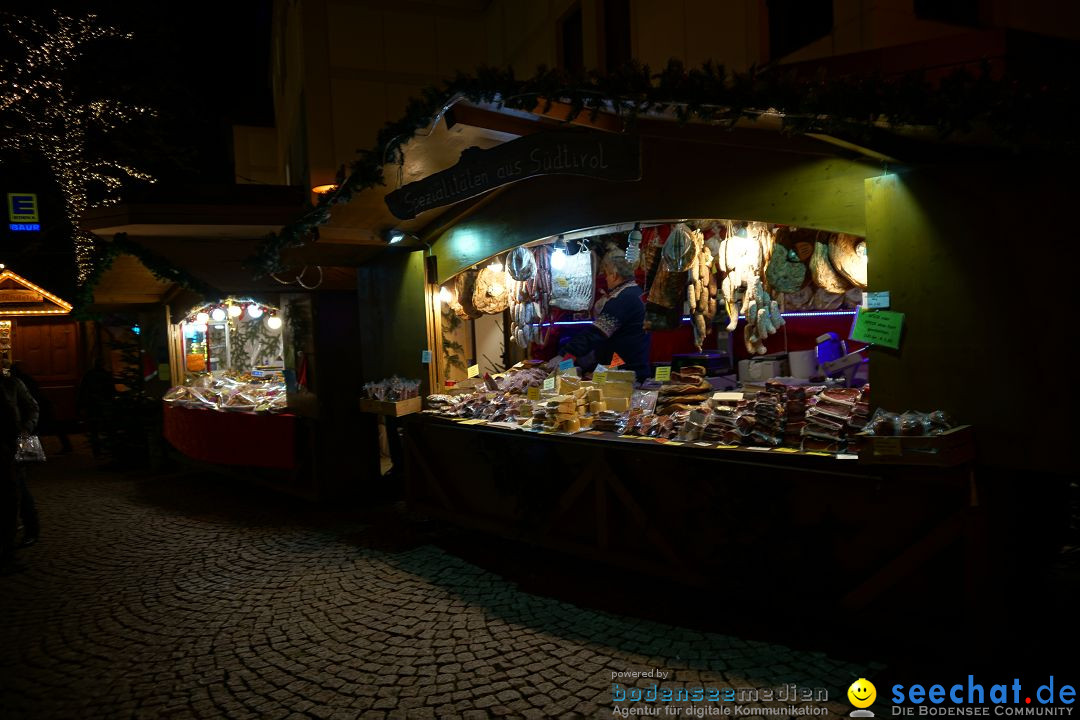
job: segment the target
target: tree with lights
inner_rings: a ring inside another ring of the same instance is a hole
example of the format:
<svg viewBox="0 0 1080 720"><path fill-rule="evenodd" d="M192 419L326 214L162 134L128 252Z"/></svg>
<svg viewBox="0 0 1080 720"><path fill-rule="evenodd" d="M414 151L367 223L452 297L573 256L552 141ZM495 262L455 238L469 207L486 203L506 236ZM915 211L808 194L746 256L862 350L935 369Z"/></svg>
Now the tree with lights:
<svg viewBox="0 0 1080 720"><path fill-rule="evenodd" d="M154 182L154 177L120 161L99 156L91 150L90 135L96 133L107 134L137 118L153 114L146 108L109 98L83 96L83 89L68 80L90 44L110 39L129 39L131 35L100 24L92 13L75 19L54 10L48 21L4 13L0 14L0 31L11 42L12 56L0 57L0 163L15 153L43 158L62 195L64 212L72 230L78 284L84 283L92 270L96 237L81 228L81 217L87 208L116 202L126 179Z"/></svg>

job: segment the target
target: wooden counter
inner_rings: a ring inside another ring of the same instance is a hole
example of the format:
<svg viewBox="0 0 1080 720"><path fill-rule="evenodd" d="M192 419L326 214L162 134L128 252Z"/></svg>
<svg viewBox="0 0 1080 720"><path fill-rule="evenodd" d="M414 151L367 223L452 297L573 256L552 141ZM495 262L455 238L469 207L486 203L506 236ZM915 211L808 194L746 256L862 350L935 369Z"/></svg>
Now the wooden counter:
<svg viewBox="0 0 1080 720"><path fill-rule="evenodd" d="M799 596L855 608L866 606L886 592L909 581L928 582L927 569L939 556L957 563L948 579L970 594L978 590L985 547L974 477L966 464L948 468L877 465L801 453L662 444L652 439L623 439L610 434L546 434L459 423L427 415L412 415L404 422L408 501L411 509L477 530L696 585L722 588L736 580L740 585L799 588Z"/></svg>

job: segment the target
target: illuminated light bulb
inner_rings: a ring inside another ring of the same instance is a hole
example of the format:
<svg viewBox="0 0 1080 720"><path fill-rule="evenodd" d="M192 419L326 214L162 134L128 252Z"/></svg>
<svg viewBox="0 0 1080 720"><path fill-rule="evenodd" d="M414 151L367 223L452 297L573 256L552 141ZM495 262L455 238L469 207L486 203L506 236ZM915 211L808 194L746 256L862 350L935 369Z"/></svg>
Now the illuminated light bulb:
<svg viewBox="0 0 1080 720"><path fill-rule="evenodd" d="M625 257L626 261L636 265L640 258L640 245L642 241L642 234L640 228L640 223L635 223L634 227L628 235L628 244L625 253Z"/></svg>
<svg viewBox="0 0 1080 720"><path fill-rule="evenodd" d="M266 322L267 326L270 330L279 330L282 326L282 319L275 315L274 315L267 318Z"/></svg>
<svg viewBox="0 0 1080 720"><path fill-rule="evenodd" d="M251 319L257 319L262 316L264 311L261 307L256 304L250 304L247 309L248 314Z"/></svg>
<svg viewBox="0 0 1080 720"><path fill-rule="evenodd" d="M228 315L233 318L239 317L243 313L243 309L241 306L233 304L228 306Z"/></svg>
<svg viewBox="0 0 1080 720"><path fill-rule="evenodd" d="M452 294L449 289L444 286L439 289L439 297L440 301L444 304L448 304L452 302L453 298Z"/></svg>
<svg viewBox="0 0 1080 720"><path fill-rule="evenodd" d="M191 326L194 331L200 333L207 333L207 324L205 323L197 322Z"/></svg>
<svg viewBox="0 0 1080 720"><path fill-rule="evenodd" d="M199 312L196 316L196 323L205 326L210 320L210 315L205 312Z"/></svg>
<svg viewBox="0 0 1080 720"><path fill-rule="evenodd" d="M226 318L226 311L220 307L213 310L210 316L215 323L219 323L223 322Z"/></svg>

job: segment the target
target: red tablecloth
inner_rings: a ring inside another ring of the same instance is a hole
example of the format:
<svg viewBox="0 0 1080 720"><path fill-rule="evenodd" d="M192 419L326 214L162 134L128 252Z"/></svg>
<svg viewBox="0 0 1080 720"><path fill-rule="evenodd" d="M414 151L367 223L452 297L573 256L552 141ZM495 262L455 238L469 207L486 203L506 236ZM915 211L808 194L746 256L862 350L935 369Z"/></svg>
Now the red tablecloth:
<svg viewBox="0 0 1080 720"><path fill-rule="evenodd" d="M238 413L188 408L166 403L164 407L164 436L177 450L194 459L217 464L293 470L296 466L296 416L289 414L268 414Z"/></svg>

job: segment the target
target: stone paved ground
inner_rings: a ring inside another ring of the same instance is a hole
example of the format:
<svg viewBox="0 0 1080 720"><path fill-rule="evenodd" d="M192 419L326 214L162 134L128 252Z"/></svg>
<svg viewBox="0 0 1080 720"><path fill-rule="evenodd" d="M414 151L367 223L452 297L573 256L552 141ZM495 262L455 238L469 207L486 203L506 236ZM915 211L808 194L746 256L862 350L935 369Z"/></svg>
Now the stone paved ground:
<svg viewBox="0 0 1080 720"><path fill-rule="evenodd" d="M842 694L853 678L875 672L833 657L578 608L567 603L518 591L513 584L426 543L396 551L364 547L365 526L346 513L321 514L293 503L191 474L147 478L93 470L84 457L51 458L47 468L35 468L32 484L43 518L43 542L21 553L29 569L0 580L0 689L3 718L357 718L612 717L612 673L657 668L672 673L668 686L765 687L785 683L828 688L832 703L814 703L833 717L850 711Z"/></svg>

